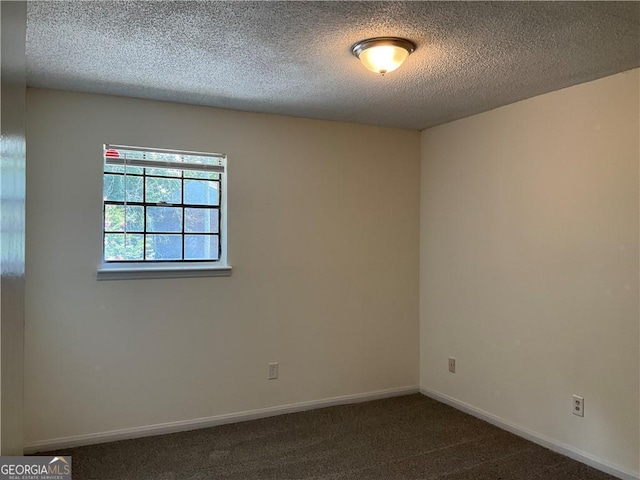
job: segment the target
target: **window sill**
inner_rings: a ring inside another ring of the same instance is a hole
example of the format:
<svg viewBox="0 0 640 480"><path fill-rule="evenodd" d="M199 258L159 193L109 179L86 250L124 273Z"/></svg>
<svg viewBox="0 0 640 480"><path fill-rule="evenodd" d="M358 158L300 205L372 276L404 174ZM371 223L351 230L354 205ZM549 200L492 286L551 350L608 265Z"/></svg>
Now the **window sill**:
<svg viewBox="0 0 640 480"><path fill-rule="evenodd" d="M231 276L233 267L219 265L190 263L183 263L178 265L167 265L163 264L145 265L110 264L100 266L97 272L97 281L110 280L147 279L178 278L211 277Z"/></svg>

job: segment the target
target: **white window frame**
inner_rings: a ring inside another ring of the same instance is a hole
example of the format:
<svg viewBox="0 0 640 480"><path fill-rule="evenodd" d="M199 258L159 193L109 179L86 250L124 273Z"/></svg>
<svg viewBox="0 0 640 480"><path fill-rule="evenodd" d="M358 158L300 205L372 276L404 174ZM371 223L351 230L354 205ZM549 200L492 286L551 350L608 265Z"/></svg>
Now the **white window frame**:
<svg viewBox="0 0 640 480"><path fill-rule="evenodd" d="M220 175L220 217L219 228L220 250L219 260L213 261L204 261L192 262L188 261L158 262L104 262L104 240L101 250L101 262L97 271L97 280L106 280L165 278L231 276L232 267L228 264L227 255L227 183L228 171L227 158L225 154L140 147L108 144L104 144L103 149L103 166L102 173L103 179L105 174L104 169L104 164L118 164L135 166L178 169L185 170L189 168L181 168L179 162L162 162L158 161L108 157L104 154L110 149L182 155L190 155L215 158L219 160L220 165L215 168ZM101 231L104 239L104 218L102 218Z"/></svg>

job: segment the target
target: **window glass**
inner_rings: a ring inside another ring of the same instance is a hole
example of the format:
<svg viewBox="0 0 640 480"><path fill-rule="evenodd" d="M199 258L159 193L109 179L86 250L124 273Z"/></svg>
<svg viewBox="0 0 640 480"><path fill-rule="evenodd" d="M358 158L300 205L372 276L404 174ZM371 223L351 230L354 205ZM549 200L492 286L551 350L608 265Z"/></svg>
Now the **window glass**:
<svg viewBox="0 0 640 480"><path fill-rule="evenodd" d="M146 209L147 215L146 219L147 225L146 231L150 232L182 232L182 219L183 209L179 207L162 207L148 206Z"/></svg>
<svg viewBox="0 0 640 480"><path fill-rule="evenodd" d="M222 191L226 181L225 173L226 159L222 156L210 156L136 150L119 149L112 146L105 146L103 184L103 262L170 262L190 261L217 262L226 259L223 239L227 237L221 219L225 218Z"/></svg>
<svg viewBox="0 0 640 480"><path fill-rule="evenodd" d="M185 232L204 233L218 233L219 229L219 210L211 208L185 208Z"/></svg>
<svg viewBox="0 0 640 480"><path fill-rule="evenodd" d="M158 203L162 202L167 203L181 203L182 197L182 180L176 179L166 178L146 177L145 192L145 201L151 203Z"/></svg>
<svg viewBox="0 0 640 480"><path fill-rule="evenodd" d="M186 204L201 205L219 205L219 182L215 181L199 180L193 180L189 179L184 181L184 200Z"/></svg>
<svg viewBox="0 0 640 480"><path fill-rule="evenodd" d="M147 259L160 261L165 260L182 260L182 235L154 234L156 235L146 235L145 246L145 251Z"/></svg>
<svg viewBox="0 0 640 480"><path fill-rule="evenodd" d="M104 250L105 260L114 261L136 261L143 260L144 235L138 234L117 234L107 233L104 239Z"/></svg>
<svg viewBox="0 0 640 480"><path fill-rule="evenodd" d="M218 251L217 247L218 243L218 235L185 235L185 259L210 260L218 260Z"/></svg>

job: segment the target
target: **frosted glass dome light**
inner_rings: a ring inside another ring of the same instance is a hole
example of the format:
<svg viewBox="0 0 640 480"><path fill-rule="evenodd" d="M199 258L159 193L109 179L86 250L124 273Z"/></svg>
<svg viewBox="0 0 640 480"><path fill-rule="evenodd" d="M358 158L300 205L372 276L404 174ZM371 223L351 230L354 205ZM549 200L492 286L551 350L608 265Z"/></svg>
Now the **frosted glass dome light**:
<svg viewBox="0 0 640 480"><path fill-rule="evenodd" d="M378 37L361 41L355 44L352 48L352 53L359 58L366 68L376 73L383 75L389 72L396 70L416 48L414 43L405 39L394 37Z"/></svg>

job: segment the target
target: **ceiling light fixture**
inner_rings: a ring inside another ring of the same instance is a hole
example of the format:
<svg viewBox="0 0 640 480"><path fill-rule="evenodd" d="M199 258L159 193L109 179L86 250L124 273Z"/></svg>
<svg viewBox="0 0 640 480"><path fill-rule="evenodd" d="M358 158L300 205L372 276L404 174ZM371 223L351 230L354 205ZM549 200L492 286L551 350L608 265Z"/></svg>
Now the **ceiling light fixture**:
<svg viewBox="0 0 640 480"><path fill-rule="evenodd" d="M352 53L359 58L365 67L374 72L383 75L398 68L417 47L414 43L406 39L395 37L377 37L364 40L357 43L352 47Z"/></svg>

